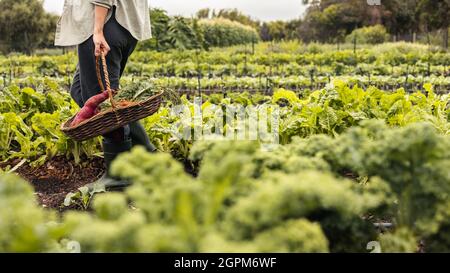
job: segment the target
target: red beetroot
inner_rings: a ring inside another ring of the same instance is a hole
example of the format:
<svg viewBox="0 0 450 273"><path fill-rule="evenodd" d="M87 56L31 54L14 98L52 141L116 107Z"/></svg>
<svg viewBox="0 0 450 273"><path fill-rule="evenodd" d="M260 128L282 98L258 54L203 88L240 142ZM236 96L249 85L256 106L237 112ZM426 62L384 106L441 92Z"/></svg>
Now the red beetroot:
<svg viewBox="0 0 450 273"><path fill-rule="evenodd" d="M86 120L91 118L100 112L98 108L99 105L109 98L109 94L108 91L105 91L101 93L92 97L85 103L84 107L80 110L71 124L71 128L77 125Z"/></svg>

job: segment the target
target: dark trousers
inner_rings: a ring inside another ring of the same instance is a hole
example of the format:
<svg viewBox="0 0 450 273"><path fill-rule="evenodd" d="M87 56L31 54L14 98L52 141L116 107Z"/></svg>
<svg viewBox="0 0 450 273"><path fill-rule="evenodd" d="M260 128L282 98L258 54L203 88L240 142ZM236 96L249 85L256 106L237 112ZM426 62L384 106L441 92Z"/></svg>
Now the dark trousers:
<svg viewBox="0 0 450 273"><path fill-rule="evenodd" d="M111 88L117 90L119 87L119 82L127 63L129 57L133 52L138 41L124 28L116 21L114 11L111 19L104 25L104 35L111 49L106 58L111 86ZM94 51L95 47L92 36L90 38L78 46L78 53L79 61L70 92L72 97L81 108L89 98L101 92L97 77ZM126 140L134 132L130 132L130 127L134 130L141 130L137 133L142 134L143 129L138 122L119 129L104 136L106 142L120 142Z"/></svg>

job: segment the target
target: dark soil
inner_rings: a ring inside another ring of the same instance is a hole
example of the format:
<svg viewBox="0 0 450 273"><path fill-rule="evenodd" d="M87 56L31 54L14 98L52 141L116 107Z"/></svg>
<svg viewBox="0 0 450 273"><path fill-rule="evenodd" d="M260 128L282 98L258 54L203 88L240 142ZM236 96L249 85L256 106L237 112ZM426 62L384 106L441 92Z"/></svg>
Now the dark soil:
<svg viewBox="0 0 450 273"><path fill-rule="evenodd" d="M64 157L55 157L41 166L35 167L25 164L18 168L15 172L27 181L34 187L36 196L39 204L44 208L55 209L61 212L66 210L79 209L76 205L69 207L64 207L63 202L68 193L77 192L78 188L82 187L99 179L105 173L104 161L101 157L89 160L84 159L81 164L77 165L73 160L68 160ZM187 160L183 162L186 172L195 177L197 175L198 165ZM20 163L21 159L16 159L4 163L0 163L0 168L6 169L7 167L12 168Z"/></svg>
<svg viewBox="0 0 450 273"><path fill-rule="evenodd" d="M77 165L72 161L68 160L64 157L57 157L36 168L24 163L16 172L18 174L30 183L34 187L39 204L46 208L51 208L60 210L64 210L62 205L67 194L71 192L76 192L78 188L95 181L102 176L105 170L103 159L99 158L82 161L81 165ZM8 165L12 167L19 163L21 160L14 160L0 165L4 167Z"/></svg>

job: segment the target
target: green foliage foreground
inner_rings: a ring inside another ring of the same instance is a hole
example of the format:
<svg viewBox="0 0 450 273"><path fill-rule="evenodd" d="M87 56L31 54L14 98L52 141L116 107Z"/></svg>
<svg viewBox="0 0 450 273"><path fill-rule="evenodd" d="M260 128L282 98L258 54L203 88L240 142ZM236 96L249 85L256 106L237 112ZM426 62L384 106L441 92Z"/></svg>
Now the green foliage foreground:
<svg viewBox="0 0 450 273"><path fill-rule="evenodd" d="M450 138L439 133L428 123L415 123L402 128L389 128L380 120L369 120L336 137L318 135L303 139L298 138L272 152L264 151L257 142L235 142L229 141L197 142L191 152L191 159L199 164L199 175L195 178L185 173L182 165L167 154L150 154L139 148L120 156L113 164L113 174L133 181L133 185L123 193L109 193L96 196L93 202L93 212L67 212L60 221L56 219L54 213L37 207L30 185L13 176L2 176L0 183L0 206L6 209L0 210L0 252L23 252L70 251L74 244L79 244L81 252L326 252L366 252L367 242L379 240L383 252L414 252L421 238L425 241L429 252L449 250L448 229L450 224L448 214L450 187ZM395 230L379 235L372 222L380 218L388 218L395 224ZM359 179L353 180L342 178L341 174L350 172Z"/></svg>

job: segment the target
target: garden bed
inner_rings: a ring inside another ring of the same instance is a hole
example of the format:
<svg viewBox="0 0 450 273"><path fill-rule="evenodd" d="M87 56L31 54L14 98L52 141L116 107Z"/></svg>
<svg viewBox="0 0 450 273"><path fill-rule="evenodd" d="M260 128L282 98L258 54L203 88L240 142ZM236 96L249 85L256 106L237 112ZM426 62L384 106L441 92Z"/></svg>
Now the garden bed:
<svg viewBox="0 0 450 273"><path fill-rule="evenodd" d="M60 211L64 210L63 201L68 193L77 191L78 188L95 181L103 175L104 171L104 165L102 157L86 161L80 165L76 165L73 161L68 160L64 157L57 157L40 166L36 167L25 164L17 169L16 173L31 183L35 190L38 202L42 207L56 209ZM6 163L1 164L0 167L9 165L14 166L18 164L20 160L13 160Z"/></svg>

